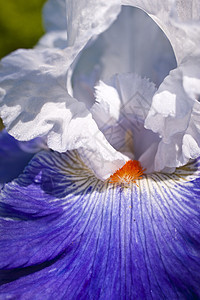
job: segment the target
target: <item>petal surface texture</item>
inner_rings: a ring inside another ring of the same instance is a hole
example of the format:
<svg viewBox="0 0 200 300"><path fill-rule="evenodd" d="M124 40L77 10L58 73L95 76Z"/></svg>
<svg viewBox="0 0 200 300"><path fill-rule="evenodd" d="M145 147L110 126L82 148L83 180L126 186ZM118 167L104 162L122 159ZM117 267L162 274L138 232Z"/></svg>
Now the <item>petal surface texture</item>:
<svg viewBox="0 0 200 300"><path fill-rule="evenodd" d="M106 30L112 23L116 18L120 11L121 7L119 0L110 0L109 2L104 0L97 1L93 0L66 0L67 27L68 39L68 47L72 46L75 48L82 48L89 40L92 36L97 35Z"/></svg>
<svg viewBox="0 0 200 300"><path fill-rule="evenodd" d="M62 51L49 50L19 50L6 57L1 61L0 78L1 85L0 94L0 99L1 115L7 128L9 133L19 140L29 140L35 137L48 134L53 131L58 134L62 132L62 128L70 118L70 113L67 118L65 105L73 105L74 102L68 94L65 85L65 80L68 62ZM62 148L61 143L58 147ZM67 121L63 124L65 118Z"/></svg>
<svg viewBox="0 0 200 300"><path fill-rule="evenodd" d="M126 162L127 158L123 155L115 150L107 141L97 126L90 113L86 108L84 104L71 97L68 93L66 86L66 78L67 68L71 61L62 50L48 49L44 50L18 50L2 60L0 99L1 116L9 133L19 140L26 141L41 136L46 136L47 144L51 149L61 152L65 152L67 150L78 149L85 162L95 173L100 179L106 179Z"/></svg>
<svg viewBox="0 0 200 300"><path fill-rule="evenodd" d="M199 239L199 161L194 162L170 175L155 174L147 175L130 188L125 188L107 183L103 183L94 177L81 161L76 152L65 154L43 152L36 155L27 168L24 174L10 184L6 185L1 194L1 226L2 230L0 243L1 281L2 285L0 289L2 299L126 299L196 299L200 298L199 289Z"/></svg>

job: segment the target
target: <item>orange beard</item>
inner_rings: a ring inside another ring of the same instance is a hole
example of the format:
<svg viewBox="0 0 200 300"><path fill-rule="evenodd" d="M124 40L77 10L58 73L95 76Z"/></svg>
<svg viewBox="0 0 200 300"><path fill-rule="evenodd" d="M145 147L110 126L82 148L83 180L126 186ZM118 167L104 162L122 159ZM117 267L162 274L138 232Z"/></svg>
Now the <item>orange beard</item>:
<svg viewBox="0 0 200 300"><path fill-rule="evenodd" d="M109 181L109 182L113 183L126 184L136 183L136 180L141 178L145 169L143 169L139 161L135 160L128 160L125 165L114 173L114 174L110 176Z"/></svg>

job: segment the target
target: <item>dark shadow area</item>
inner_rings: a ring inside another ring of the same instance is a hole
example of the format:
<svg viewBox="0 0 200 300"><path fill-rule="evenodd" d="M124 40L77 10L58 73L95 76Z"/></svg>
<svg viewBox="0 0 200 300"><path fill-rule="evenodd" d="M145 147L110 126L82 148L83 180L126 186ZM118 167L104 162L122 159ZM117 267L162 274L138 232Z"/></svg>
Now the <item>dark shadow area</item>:
<svg viewBox="0 0 200 300"><path fill-rule="evenodd" d="M14 281L22 277L30 275L43 269L51 266L52 265L61 258L64 254L65 253L61 253L51 260L38 264L26 267L14 268L11 270L0 270L0 286L7 283Z"/></svg>

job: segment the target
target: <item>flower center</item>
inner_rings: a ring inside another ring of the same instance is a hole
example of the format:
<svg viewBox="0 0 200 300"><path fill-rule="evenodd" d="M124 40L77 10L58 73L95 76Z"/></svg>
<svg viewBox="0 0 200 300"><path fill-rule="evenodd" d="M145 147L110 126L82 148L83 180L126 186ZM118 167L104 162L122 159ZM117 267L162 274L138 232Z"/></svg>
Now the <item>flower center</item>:
<svg viewBox="0 0 200 300"><path fill-rule="evenodd" d="M110 176L109 181L109 182L113 183L117 183L126 184L136 183L136 180L141 178L145 169L143 169L139 161L135 160L130 160L126 162L126 163L123 167L117 170L114 174Z"/></svg>

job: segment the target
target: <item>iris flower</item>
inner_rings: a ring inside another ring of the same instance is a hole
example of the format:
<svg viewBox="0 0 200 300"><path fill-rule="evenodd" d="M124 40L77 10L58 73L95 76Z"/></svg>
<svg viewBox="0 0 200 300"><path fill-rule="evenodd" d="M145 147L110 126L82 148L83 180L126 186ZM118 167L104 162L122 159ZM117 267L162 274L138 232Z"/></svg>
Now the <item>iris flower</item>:
<svg viewBox="0 0 200 300"><path fill-rule="evenodd" d="M199 21L200 5L198 0L189 1L127 0L120 1L50 0L44 9L47 32L34 50L18 50L2 59L0 73L0 102L1 116L8 132L18 140L27 141L43 136L52 151L42 151L36 154L20 176L4 186L1 192L1 295L2 299L200 299L199 220L200 168L200 105L199 101L200 87L200 25Z"/></svg>

